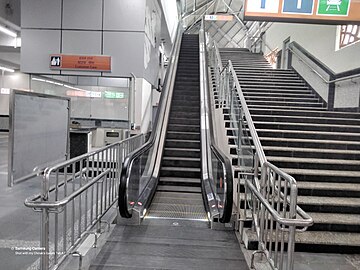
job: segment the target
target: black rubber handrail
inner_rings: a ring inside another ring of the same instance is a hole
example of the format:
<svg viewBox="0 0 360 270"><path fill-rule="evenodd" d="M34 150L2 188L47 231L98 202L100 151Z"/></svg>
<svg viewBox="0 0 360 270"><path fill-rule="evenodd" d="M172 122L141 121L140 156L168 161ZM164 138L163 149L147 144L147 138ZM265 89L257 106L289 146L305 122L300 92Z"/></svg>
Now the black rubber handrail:
<svg viewBox="0 0 360 270"><path fill-rule="evenodd" d="M225 195L222 216L219 217L219 221L222 223L226 223L230 222L232 214L233 198L233 182L232 167L232 163L226 154L220 149L215 140L214 135L214 129L211 103L209 98L210 94L208 67L208 59L207 50L204 50L205 55L204 59L205 63L200 63L205 65L204 71L205 87L208 96L207 101L208 110L209 118L210 146L210 150L214 153L215 157L222 163L225 183ZM204 30L199 33L204 35L203 38L204 42L206 40L205 35L204 22L202 22L202 30ZM213 193L216 195L213 188L212 186ZM207 161L212 163L212 160Z"/></svg>

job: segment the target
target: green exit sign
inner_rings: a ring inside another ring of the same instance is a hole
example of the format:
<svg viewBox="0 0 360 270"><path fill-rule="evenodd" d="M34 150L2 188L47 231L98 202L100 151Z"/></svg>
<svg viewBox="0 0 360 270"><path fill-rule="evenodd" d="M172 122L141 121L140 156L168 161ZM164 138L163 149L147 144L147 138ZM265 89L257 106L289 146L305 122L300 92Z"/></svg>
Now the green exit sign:
<svg viewBox="0 0 360 270"><path fill-rule="evenodd" d="M122 92L115 92L105 91L104 94L104 98L113 99L123 99L125 98L125 94Z"/></svg>

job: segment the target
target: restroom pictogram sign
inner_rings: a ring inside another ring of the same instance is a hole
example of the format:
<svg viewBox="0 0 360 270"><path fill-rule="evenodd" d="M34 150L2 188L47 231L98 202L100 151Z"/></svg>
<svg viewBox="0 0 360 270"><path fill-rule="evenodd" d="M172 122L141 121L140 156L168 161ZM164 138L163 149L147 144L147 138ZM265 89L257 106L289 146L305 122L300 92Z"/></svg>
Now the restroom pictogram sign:
<svg viewBox="0 0 360 270"><path fill-rule="evenodd" d="M110 72L111 70L111 57L107 56L79 55L55 54L57 55L50 55L50 69L69 70L97 71Z"/></svg>

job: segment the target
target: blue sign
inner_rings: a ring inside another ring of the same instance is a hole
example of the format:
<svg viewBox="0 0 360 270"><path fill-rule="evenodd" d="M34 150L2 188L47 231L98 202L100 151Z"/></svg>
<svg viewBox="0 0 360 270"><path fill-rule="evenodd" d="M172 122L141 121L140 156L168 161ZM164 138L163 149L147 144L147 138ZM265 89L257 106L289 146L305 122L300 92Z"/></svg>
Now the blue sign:
<svg viewBox="0 0 360 270"><path fill-rule="evenodd" d="M313 12L314 0L284 0L283 5L283 12L286 13L309 14L312 14Z"/></svg>
<svg viewBox="0 0 360 270"><path fill-rule="evenodd" d="M261 8L264 9L265 9L266 4L266 0L261 0Z"/></svg>

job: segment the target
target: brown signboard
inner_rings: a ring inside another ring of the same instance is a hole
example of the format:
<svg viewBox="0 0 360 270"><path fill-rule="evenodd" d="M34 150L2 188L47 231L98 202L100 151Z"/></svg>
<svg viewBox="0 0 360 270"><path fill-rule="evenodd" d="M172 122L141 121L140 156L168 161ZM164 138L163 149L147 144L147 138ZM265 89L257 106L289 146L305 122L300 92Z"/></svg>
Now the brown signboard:
<svg viewBox="0 0 360 270"><path fill-rule="evenodd" d="M289 22L309 23L332 24L358 24L360 21L360 0L245 0L245 7L244 20L276 21Z"/></svg>
<svg viewBox="0 0 360 270"><path fill-rule="evenodd" d="M102 56L80 55L55 54L50 56L50 69L71 70L95 71L99 71L110 72L111 70L111 56Z"/></svg>

